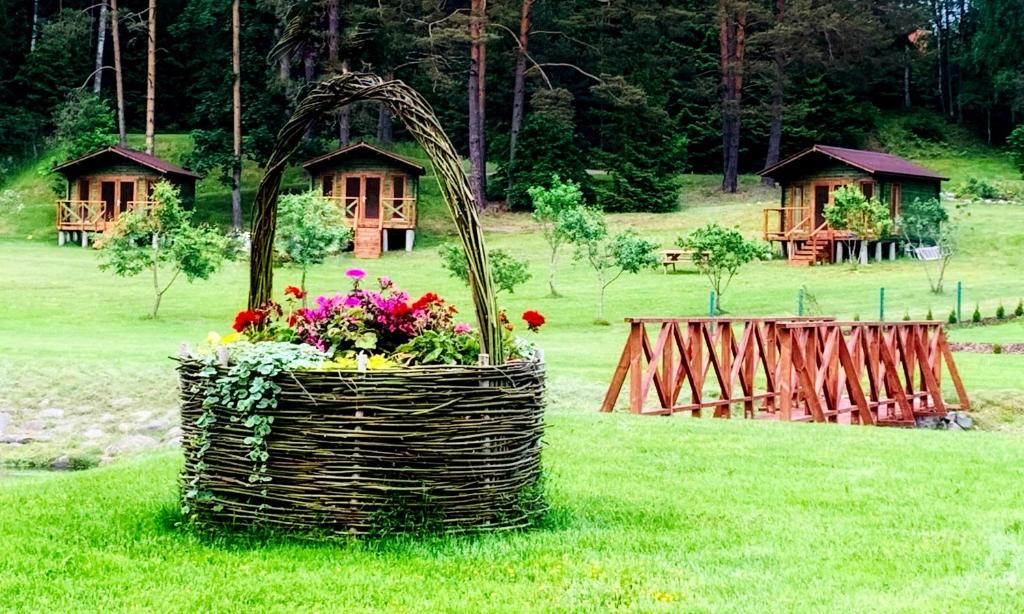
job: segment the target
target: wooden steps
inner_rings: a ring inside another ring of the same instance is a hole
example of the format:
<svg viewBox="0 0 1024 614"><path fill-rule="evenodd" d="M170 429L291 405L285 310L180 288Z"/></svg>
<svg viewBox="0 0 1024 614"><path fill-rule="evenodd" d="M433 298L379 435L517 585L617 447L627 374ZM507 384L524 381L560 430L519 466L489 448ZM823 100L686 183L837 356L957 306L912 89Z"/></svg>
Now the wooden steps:
<svg viewBox="0 0 1024 614"><path fill-rule="evenodd" d="M360 258L375 259L380 257L382 249L382 231L377 227L356 227L355 230L353 251L356 258Z"/></svg>
<svg viewBox="0 0 1024 614"><path fill-rule="evenodd" d="M811 266L818 263L830 261L831 242L823 239L813 238L800 244L789 255L788 261L791 266Z"/></svg>

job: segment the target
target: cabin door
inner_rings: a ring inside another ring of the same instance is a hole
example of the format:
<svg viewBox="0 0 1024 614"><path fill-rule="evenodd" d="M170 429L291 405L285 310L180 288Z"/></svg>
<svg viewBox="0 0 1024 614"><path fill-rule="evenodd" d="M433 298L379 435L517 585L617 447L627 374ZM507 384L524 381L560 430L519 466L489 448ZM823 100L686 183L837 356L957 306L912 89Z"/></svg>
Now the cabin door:
<svg viewBox="0 0 1024 614"><path fill-rule="evenodd" d="M104 210L103 217L107 220L113 220L115 217L117 183L113 181L101 181L100 191L101 199L104 204Z"/></svg>
<svg viewBox="0 0 1024 614"><path fill-rule="evenodd" d="M359 227L371 227L375 228L380 225L382 194L383 183L381 176L361 176L361 191L363 195L359 212L358 223Z"/></svg>
<svg viewBox="0 0 1024 614"><path fill-rule="evenodd" d="M814 185L814 203L815 217L814 228L820 227L824 222L824 208L829 205L830 195L830 185Z"/></svg>
<svg viewBox="0 0 1024 614"><path fill-rule="evenodd" d="M120 187L118 200L119 206L119 215L126 212L129 207L129 203L135 201L135 182L120 182Z"/></svg>

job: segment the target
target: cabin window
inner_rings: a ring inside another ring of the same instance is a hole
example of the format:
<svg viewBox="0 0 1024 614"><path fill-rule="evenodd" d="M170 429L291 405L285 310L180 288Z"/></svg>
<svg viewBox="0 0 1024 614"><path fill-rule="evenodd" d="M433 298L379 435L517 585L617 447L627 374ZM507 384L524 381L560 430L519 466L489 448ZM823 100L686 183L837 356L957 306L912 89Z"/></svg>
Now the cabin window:
<svg viewBox="0 0 1024 614"><path fill-rule="evenodd" d="M79 179L78 184L78 200L84 201L88 201L90 196L90 182L88 178L84 179Z"/></svg>
<svg viewBox="0 0 1024 614"><path fill-rule="evenodd" d="M901 202L901 184L893 183L890 189L890 214L893 220L899 215Z"/></svg>
<svg viewBox="0 0 1024 614"><path fill-rule="evenodd" d="M332 197L334 189L334 175L322 175L322 195L325 197Z"/></svg>
<svg viewBox="0 0 1024 614"><path fill-rule="evenodd" d="M404 212L405 210L403 200L405 196L405 177L400 175L392 177L392 193L394 200L393 204L394 208L394 218L404 219Z"/></svg>
<svg viewBox="0 0 1024 614"><path fill-rule="evenodd" d="M870 200L870 199L874 197L875 183L872 181L864 181L860 183L861 191L864 197Z"/></svg>

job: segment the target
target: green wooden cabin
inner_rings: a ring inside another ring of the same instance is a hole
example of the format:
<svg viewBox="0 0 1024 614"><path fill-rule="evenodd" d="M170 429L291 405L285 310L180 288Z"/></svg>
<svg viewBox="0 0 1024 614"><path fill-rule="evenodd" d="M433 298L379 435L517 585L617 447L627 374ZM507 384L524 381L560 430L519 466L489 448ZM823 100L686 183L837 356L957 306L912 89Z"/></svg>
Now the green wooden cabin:
<svg viewBox="0 0 1024 614"><path fill-rule="evenodd" d="M840 187L854 185L859 187L866 196L874 196L887 205L894 222L899 215L901 204L917 198L939 198L941 183L946 178L909 161L890 154L821 145L816 145L763 170L759 174L774 180L781 188L781 206L763 210L763 236L766 241L778 243L784 256L792 263L808 265L823 262L833 262L856 256L843 253L843 244L840 240L849 238L848 234L830 229L824 221L824 210L833 200L834 192ZM896 238L888 238L858 246L857 256L865 258L872 253L876 259L896 257Z"/></svg>
<svg viewBox="0 0 1024 614"><path fill-rule="evenodd" d="M63 176L67 182L64 198L57 200L56 226L60 245L70 238L79 240L83 246L88 244L90 234L103 234L111 230L121 214L128 211L149 209L155 204L151 198L152 189L159 181L166 180L179 187L183 204L190 208L194 203L197 174L167 161L139 151L112 145L54 167L53 171Z"/></svg>
<svg viewBox="0 0 1024 614"><path fill-rule="evenodd" d="M359 142L302 163L311 178L311 188L332 201L344 212L346 221L353 228L355 256L363 258L374 258L391 248L403 248L411 252L415 236L419 179L426 171L421 165L394 153L363 142Z"/></svg>

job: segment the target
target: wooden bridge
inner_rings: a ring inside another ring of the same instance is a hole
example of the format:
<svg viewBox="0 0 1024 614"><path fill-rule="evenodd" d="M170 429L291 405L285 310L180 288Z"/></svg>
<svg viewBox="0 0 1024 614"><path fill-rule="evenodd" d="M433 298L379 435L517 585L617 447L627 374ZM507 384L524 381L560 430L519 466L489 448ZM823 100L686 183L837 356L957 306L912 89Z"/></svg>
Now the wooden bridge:
<svg viewBox="0 0 1024 614"><path fill-rule="evenodd" d="M627 318L631 329L600 411L612 412L624 384L629 381L629 412L639 414L666 415L685 411L700 417L705 410L722 419L738 415L749 418L879 425L913 426L917 417L944 415L950 409L969 409L969 402L940 321L866 322L841 322L826 318ZM956 405L944 402L941 386L945 372L959 400ZM659 328L653 343L648 333L648 326Z"/></svg>

